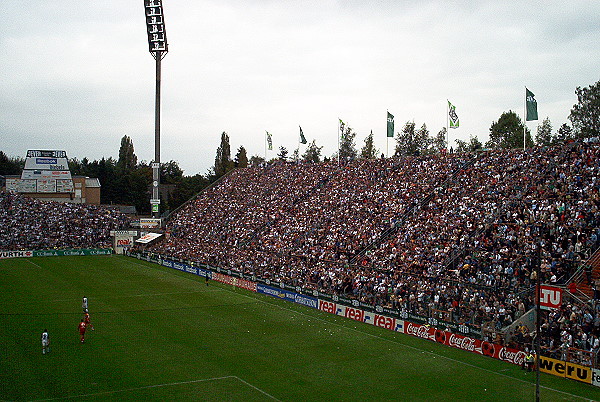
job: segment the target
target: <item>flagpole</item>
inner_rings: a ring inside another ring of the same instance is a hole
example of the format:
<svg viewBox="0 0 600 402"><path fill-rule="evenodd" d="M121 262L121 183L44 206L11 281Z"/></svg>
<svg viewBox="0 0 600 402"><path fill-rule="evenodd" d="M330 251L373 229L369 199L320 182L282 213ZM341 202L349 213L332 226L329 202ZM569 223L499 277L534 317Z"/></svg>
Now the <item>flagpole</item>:
<svg viewBox="0 0 600 402"><path fill-rule="evenodd" d="M446 129L447 127L446 140L446 149L449 153L449 106L450 104L448 99L447 101L447 109L446 118L447 122Z"/></svg>
<svg viewBox="0 0 600 402"><path fill-rule="evenodd" d="M526 91L526 95L524 98L524 109L523 136L523 149L525 152L526 148L526 132L527 112L527 104L526 106L527 98L527 89L525 86Z"/></svg>
<svg viewBox="0 0 600 402"><path fill-rule="evenodd" d="M386 110L386 148L386 158L389 158L389 138L387 133L388 129L389 121L388 123L389 110Z"/></svg>
<svg viewBox="0 0 600 402"><path fill-rule="evenodd" d="M339 119L338 128L339 126L338 135L338 141L337 139L338 145L338 166L340 163L340 133L342 129L342 123L341 119L337 118Z"/></svg>

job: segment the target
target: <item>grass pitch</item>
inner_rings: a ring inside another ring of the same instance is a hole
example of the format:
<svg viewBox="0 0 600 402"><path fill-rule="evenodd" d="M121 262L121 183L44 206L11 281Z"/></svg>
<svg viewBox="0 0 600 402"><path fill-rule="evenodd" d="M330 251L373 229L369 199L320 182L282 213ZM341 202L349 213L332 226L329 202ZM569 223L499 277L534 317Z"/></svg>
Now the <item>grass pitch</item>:
<svg viewBox="0 0 600 402"><path fill-rule="evenodd" d="M0 400L212 400L246 401L369 400L503 400L533 400L535 396L535 373L527 373L512 365L328 314L312 309L213 282L206 286L203 278L126 257L99 256L95 257L58 257L0 260ZM588 385L541 374L541 399L547 401L600 400L600 389ZM88 296L90 315L96 331L87 332L85 344L80 344L77 326L81 318L81 299ZM42 355L40 335L46 327L51 336L51 353Z"/></svg>

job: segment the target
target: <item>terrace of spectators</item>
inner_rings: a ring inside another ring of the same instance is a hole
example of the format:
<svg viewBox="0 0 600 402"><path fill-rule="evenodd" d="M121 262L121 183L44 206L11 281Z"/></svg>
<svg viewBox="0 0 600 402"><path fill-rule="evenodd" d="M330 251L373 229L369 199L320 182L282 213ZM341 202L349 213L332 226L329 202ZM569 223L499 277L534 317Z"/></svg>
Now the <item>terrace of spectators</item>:
<svg viewBox="0 0 600 402"><path fill-rule="evenodd" d="M6 251L23 250L35 250L85 248L112 248L112 240L109 231L123 229L129 226L129 218L115 208L86 204L80 204L62 203L54 201L44 201L27 197L16 193L0 192L0 250Z"/></svg>
<svg viewBox="0 0 600 402"><path fill-rule="evenodd" d="M504 329L531 308L536 267L541 264L542 282L565 285L598 246L598 192L599 148L594 144L573 143L559 147L488 151L477 154L457 154L351 161L340 165L334 162L311 164L278 163L269 167L240 169L233 172L219 185L199 195L179 211L168 223L169 239L153 247L154 252L204 263L312 289L355 298L363 302L425 314L435 310L447 311L455 321ZM585 341L598 335L598 316L594 304L582 299L576 314L582 318L589 309L595 319ZM574 322L562 326L575 333L582 324Z"/></svg>

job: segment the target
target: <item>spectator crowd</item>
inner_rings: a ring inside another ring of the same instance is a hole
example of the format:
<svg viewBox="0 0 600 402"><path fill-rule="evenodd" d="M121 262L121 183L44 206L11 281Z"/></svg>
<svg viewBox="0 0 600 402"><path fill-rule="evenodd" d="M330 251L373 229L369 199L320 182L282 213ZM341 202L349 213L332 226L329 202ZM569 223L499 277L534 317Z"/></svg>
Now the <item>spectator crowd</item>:
<svg viewBox="0 0 600 402"><path fill-rule="evenodd" d="M62 203L51 201L43 201L21 195L17 193L0 192L0 251L29 250L63 249L72 248L112 248L111 230L119 230L129 226L129 218L115 209L102 206L83 204Z"/></svg>
<svg viewBox="0 0 600 402"><path fill-rule="evenodd" d="M472 325L494 334L504 334L504 341L516 347L527 348L534 334L524 318L534 304L534 287L539 272L541 282L566 286L598 247L600 219L600 146L588 143L572 143L561 146L515 150L491 150L474 153L456 153L320 163L274 163L260 167L237 169L184 205L167 222L165 239L149 248L151 252L223 268L277 282L355 299L368 304L426 316L441 312L453 322ZM45 202L11 193L0 193L0 250L111 247L110 230L124 229L129 219L116 210L99 206ZM569 285L573 298L558 311L543 313L542 344L548 354L561 358L572 348L594 352L600 349L600 305L594 297L588 302ZM594 287L593 274L587 270L582 279Z"/></svg>
<svg viewBox="0 0 600 402"><path fill-rule="evenodd" d="M509 327L533 306L533 290L539 265L542 283L565 285L598 246L600 149L594 144L572 143L563 146L514 150L492 150L484 152L358 160L339 164L334 161L316 164L280 162L259 168L238 169L185 205L167 223L168 239L154 246L152 251L160 254L204 263L280 282L353 298L362 302L430 316L433 311L444 311L456 322L485 327L497 332ZM559 317L546 314L545 343L554 350L566 330L573 339L569 344L597 350L600 325L594 303L580 303L564 308ZM525 345L530 335L521 327L510 340Z"/></svg>

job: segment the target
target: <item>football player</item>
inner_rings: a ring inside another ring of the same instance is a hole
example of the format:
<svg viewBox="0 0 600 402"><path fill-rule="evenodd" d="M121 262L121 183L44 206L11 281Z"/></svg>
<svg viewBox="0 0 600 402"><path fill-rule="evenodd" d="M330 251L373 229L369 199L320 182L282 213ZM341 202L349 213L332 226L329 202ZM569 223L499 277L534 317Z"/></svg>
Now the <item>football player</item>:
<svg viewBox="0 0 600 402"><path fill-rule="evenodd" d="M43 354L49 353L50 351L49 343L50 343L49 339L49 335L47 329L44 329L43 333L41 335L42 350Z"/></svg>
<svg viewBox="0 0 600 402"><path fill-rule="evenodd" d="M83 343L85 342L85 339L86 325L83 318L81 321L78 327L78 328L80 335L80 342Z"/></svg>

